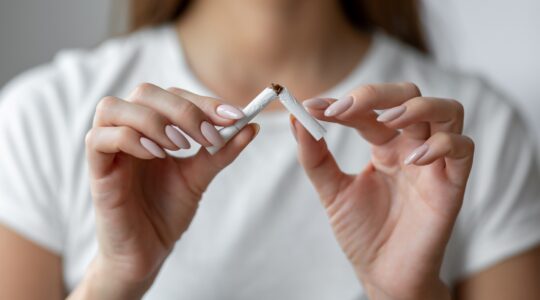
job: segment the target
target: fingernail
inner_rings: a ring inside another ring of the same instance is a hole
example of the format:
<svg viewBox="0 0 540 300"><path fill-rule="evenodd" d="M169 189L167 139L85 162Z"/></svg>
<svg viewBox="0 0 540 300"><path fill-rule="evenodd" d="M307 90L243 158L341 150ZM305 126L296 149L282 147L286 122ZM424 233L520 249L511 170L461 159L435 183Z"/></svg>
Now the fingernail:
<svg viewBox="0 0 540 300"><path fill-rule="evenodd" d="M221 104L223 105L218 106L216 110L217 114L222 117L227 119L231 119L235 120L243 118L245 116L243 112L237 108L233 106L225 104Z"/></svg>
<svg viewBox="0 0 540 300"><path fill-rule="evenodd" d="M166 155L165 151L154 142L149 139L145 137L141 137L140 140L141 145L154 156L160 158L164 158L167 156Z"/></svg>
<svg viewBox="0 0 540 300"><path fill-rule="evenodd" d="M311 99L306 100L302 103L304 106L305 107L313 109L326 109L330 104L326 99L320 98L313 98Z"/></svg>
<svg viewBox="0 0 540 300"><path fill-rule="evenodd" d="M384 112L377 117L377 121L380 122L388 122L396 119L404 113L406 109L406 106L401 105L390 109L385 110Z"/></svg>
<svg viewBox="0 0 540 300"><path fill-rule="evenodd" d="M186 137L183 135L177 127L171 125L167 125L165 128L165 132L168 138L177 146L182 149L188 149L190 148L190 144Z"/></svg>
<svg viewBox="0 0 540 300"><path fill-rule="evenodd" d="M218 147L223 145L224 144L224 140L223 139L219 133L216 128L206 121L201 122L201 132L206 139L213 145Z"/></svg>
<svg viewBox="0 0 540 300"><path fill-rule="evenodd" d="M344 112L352 106L353 102L353 97L351 96L347 96L345 97L340 99L333 103L325 110L324 115L327 117L333 117L338 115Z"/></svg>
<svg viewBox="0 0 540 300"><path fill-rule="evenodd" d="M260 125L256 123L253 124L254 128L254 136L252 137L256 137L258 134L260 130Z"/></svg>
<svg viewBox="0 0 540 300"><path fill-rule="evenodd" d="M429 148L430 147L426 144L423 144L423 145L417 148L413 151L411 153L404 161L405 166L406 165L409 165L414 163L420 159L420 158L426 154Z"/></svg>
<svg viewBox="0 0 540 300"><path fill-rule="evenodd" d="M296 123L296 118L292 115L290 115L290 124L291 130L296 141L298 141L297 137L296 128L295 121Z"/></svg>

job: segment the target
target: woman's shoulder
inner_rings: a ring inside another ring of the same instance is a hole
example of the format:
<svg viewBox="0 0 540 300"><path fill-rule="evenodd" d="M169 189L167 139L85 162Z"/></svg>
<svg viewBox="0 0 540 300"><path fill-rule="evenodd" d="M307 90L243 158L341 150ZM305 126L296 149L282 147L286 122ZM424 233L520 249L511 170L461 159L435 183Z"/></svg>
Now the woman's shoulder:
<svg viewBox="0 0 540 300"><path fill-rule="evenodd" d="M84 196L77 197L65 196L79 187L77 180L87 175L84 154L84 138L92 123L96 104L104 95L117 95L146 74L143 70L148 69L149 45L160 40L160 29L150 29L129 35L112 39L93 49L61 51L51 62L27 71L13 79L0 92L0 221L24 236L56 253L62 253L67 232L66 225L70 224L73 213L72 207L86 207L88 198Z"/></svg>
<svg viewBox="0 0 540 300"><path fill-rule="evenodd" d="M472 73L468 73L440 65L429 55L423 53L389 36L379 33L375 39L379 39L380 48L384 52L381 70L377 75L381 81L390 82L410 81L416 84L422 92L423 96L452 99L459 101L463 105L465 112L465 131L475 131L488 124L512 117L520 118L510 98L503 91L491 85L479 75Z"/></svg>
<svg viewBox="0 0 540 300"><path fill-rule="evenodd" d="M388 53L387 81L411 81L418 85L424 96L458 100L463 105L465 113L464 132L475 141L475 158L462 209L447 251L447 260L445 268L445 277L456 279L475 273L538 244L540 240L540 236L535 229L540 223L540 203L538 199L540 174L537 167L534 140L510 98L503 92L478 76L439 66L433 59L391 38L384 37Z"/></svg>
<svg viewBox="0 0 540 300"><path fill-rule="evenodd" d="M152 73L148 65L150 53L147 47L160 38L160 29L156 28L112 39L91 50L69 50L60 52L53 61L25 72L12 80L0 92L0 141L7 144L17 142L18 148L12 145L9 149L3 149L3 154L18 155L19 148L28 148L26 159L30 160L34 157L42 157L44 175L61 167L63 161L76 154L84 143L84 137L92 123L96 105L103 96L112 95L122 97L124 93L145 78L142 74Z"/></svg>
<svg viewBox="0 0 540 300"><path fill-rule="evenodd" d="M113 92L129 78L133 72L138 72L143 67L147 67L146 63L150 44L163 36L165 28L151 28L131 34L109 39L93 49L73 49L63 50L56 54L52 61L24 72L13 79L4 86L0 92L0 110L15 106L22 108L28 105L34 105L41 102L46 102L48 106L56 101L67 109L78 107L80 103L94 97L98 97L109 92Z"/></svg>

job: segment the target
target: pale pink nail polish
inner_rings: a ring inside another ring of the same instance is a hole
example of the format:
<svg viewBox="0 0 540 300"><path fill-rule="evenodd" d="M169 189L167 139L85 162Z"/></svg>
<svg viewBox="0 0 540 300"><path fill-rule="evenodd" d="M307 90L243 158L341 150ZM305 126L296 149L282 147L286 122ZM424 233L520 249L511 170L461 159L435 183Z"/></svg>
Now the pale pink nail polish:
<svg viewBox="0 0 540 300"><path fill-rule="evenodd" d="M224 144L224 140L223 139L219 133L216 128L206 121L201 122L201 132L206 139L214 146L218 146L219 147L223 145Z"/></svg>
<svg viewBox="0 0 540 300"><path fill-rule="evenodd" d="M417 148L413 151L411 153L404 161L404 164L407 165L413 164L426 154L429 149L429 147L427 144L423 144L423 145Z"/></svg>
<svg viewBox="0 0 540 300"><path fill-rule="evenodd" d="M313 109L320 109L318 110L326 109L330 104L330 103L327 99L319 98L311 98L313 99L308 99L306 100L302 103L304 106L305 107Z"/></svg>
<svg viewBox="0 0 540 300"><path fill-rule="evenodd" d="M388 109L378 116L377 121L380 122L389 122L394 120L401 116L406 110L406 106L399 106L389 109Z"/></svg>
<svg viewBox="0 0 540 300"><path fill-rule="evenodd" d="M233 106L225 104L218 106L216 110L217 114L222 117L227 119L231 119L235 120L243 118L245 116L243 112L239 109Z"/></svg>
<svg viewBox="0 0 540 300"><path fill-rule="evenodd" d="M177 127L171 125L167 125L165 128L165 132L168 138L177 146L182 149L188 149L190 148L190 144L186 137L183 135Z"/></svg>
<svg viewBox="0 0 540 300"><path fill-rule="evenodd" d="M149 139L145 137L141 137L140 140L141 145L154 156L160 158L164 158L167 156L166 155L165 151L154 142Z"/></svg>
<svg viewBox="0 0 540 300"><path fill-rule="evenodd" d="M347 96L343 98L341 98L332 104L325 110L324 115L327 117L334 117L340 114L341 114L351 107L353 103L353 97L351 96Z"/></svg>

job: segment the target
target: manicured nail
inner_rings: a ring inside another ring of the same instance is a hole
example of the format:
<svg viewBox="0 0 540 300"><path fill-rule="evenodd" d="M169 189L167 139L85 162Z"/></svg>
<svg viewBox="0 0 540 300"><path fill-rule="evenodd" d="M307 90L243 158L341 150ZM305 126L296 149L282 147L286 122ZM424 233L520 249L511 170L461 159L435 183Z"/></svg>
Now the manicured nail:
<svg viewBox="0 0 540 300"><path fill-rule="evenodd" d="M243 118L245 116L243 112L237 108L233 106L225 104L218 106L216 110L217 114L222 117L227 119L231 119L235 120Z"/></svg>
<svg viewBox="0 0 540 300"><path fill-rule="evenodd" d="M306 100L302 103L304 106L305 107L313 109L318 109L320 110L325 109L331 104L326 100L328 99L318 98L314 98Z"/></svg>
<svg viewBox="0 0 540 300"><path fill-rule="evenodd" d="M407 165L413 164L426 154L429 149L429 147L427 144L423 144L423 145L417 148L413 151L411 153L404 161L404 164Z"/></svg>
<svg viewBox="0 0 540 300"><path fill-rule="evenodd" d="M224 144L224 140L223 139L219 133L216 128L206 121L201 122L201 132L206 139L214 146L218 146L219 147L223 145Z"/></svg>
<svg viewBox="0 0 540 300"><path fill-rule="evenodd" d="M333 103L325 110L324 115L327 117L333 117L338 115L344 112L352 106L353 102L353 97L351 96L347 96L345 97L340 99Z"/></svg>
<svg viewBox="0 0 540 300"><path fill-rule="evenodd" d="M295 121L296 123L296 118L292 115L290 115L290 124L291 130L296 141L298 141L296 130L296 126Z"/></svg>
<svg viewBox="0 0 540 300"><path fill-rule="evenodd" d="M388 122L396 119L404 113L406 109L406 106L398 106L393 108L385 110L384 112L377 117L377 121L380 122Z"/></svg>
<svg viewBox="0 0 540 300"><path fill-rule="evenodd" d="M167 156L166 155L165 151L154 142L149 139L145 137L141 137L140 140L141 145L154 156L160 158L164 158Z"/></svg>
<svg viewBox="0 0 540 300"><path fill-rule="evenodd" d="M168 138L177 146L182 149L188 149L190 148L190 144L186 137L185 137L177 127L171 125L167 125L165 128L165 132Z"/></svg>

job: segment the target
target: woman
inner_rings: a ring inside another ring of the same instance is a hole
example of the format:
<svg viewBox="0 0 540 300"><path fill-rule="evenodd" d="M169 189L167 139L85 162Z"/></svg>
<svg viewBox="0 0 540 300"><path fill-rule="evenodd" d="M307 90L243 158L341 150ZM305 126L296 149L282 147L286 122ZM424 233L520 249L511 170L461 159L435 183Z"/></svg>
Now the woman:
<svg viewBox="0 0 540 300"><path fill-rule="evenodd" d="M37 69L13 82L2 93L1 111L1 242L0 298L13 299L123 299L231 299L451 299L536 299L540 294L537 284L540 257L539 234L538 174L532 162L533 150L514 111L494 92L475 79L440 70L418 52L389 36L372 30L378 26L422 51L423 47L414 1L402 1L399 5L384 1L297 1L198 0L192 1L133 1L134 27L163 24L108 42L94 51L63 54L54 64ZM327 136L317 143L295 119L290 120L292 138L284 110L277 104L241 132L213 156L197 146L223 145L213 125L226 126L242 116L240 108L271 81L285 85L299 98L315 117L326 122ZM468 135L476 141L475 167L466 189L473 158L473 143Z"/></svg>

